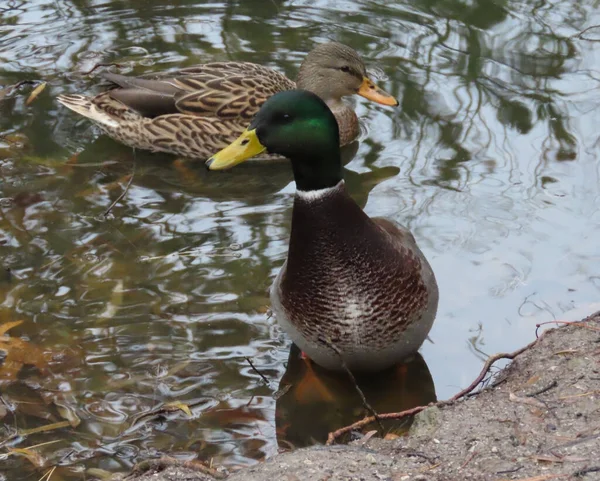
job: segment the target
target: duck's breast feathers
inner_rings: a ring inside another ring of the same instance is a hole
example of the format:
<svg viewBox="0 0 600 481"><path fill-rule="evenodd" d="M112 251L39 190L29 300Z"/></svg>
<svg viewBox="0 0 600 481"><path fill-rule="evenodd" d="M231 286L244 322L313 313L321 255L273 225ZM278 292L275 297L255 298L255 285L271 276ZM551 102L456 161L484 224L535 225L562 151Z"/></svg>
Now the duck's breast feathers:
<svg viewBox="0 0 600 481"><path fill-rule="evenodd" d="M434 311L437 310L437 306L439 294L436 279L430 264L418 245L412 233L405 227L397 223L385 218L372 218L371 220L380 228L387 233L394 249L400 254L402 261L412 269L415 274L421 277L422 282L426 289L429 305Z"/></svg>
<svg viewBox="0 0 600 481"><path fill-rule="evenodd" d="M152 74L136 78L108 73L102 76L120 88L110 89L110 95L143 116L152 118L162 115L178 113L226 119L240 118L249 120L257 113L261 105L272 95L280 91L294 88L295 84L285 76L269 68L250 63L223 62L200 65L166 73Z"/></svg>

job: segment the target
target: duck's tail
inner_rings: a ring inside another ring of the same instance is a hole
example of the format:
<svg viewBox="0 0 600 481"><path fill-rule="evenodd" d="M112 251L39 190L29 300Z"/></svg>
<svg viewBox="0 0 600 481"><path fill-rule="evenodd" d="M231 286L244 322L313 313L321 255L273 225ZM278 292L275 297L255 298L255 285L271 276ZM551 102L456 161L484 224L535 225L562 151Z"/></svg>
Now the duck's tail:
<svg viewBox="0 0 600 481"><path fill-rule="evenodd" d="M106 127L117 127L118 123L107 113L100 109L92 102L92 98L81 95L74 94L72 95L60 95L57 97L57 101L66 107L81 115L90 119Z"/></svg>

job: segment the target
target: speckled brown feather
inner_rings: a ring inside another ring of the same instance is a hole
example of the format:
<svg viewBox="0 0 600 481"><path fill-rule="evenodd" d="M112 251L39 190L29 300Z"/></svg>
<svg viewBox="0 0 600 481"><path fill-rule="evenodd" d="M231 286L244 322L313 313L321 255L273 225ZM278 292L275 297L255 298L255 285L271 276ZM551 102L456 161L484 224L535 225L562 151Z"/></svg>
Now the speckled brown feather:
<svg viewBox="0 0 600 481"><path fill-rule="evenodd" d="M385 219L370 219L346 193L342 183L323 199L307 201L297 195L294 204L288 259L272 289L272 301L280 323L291 323L292 338L313 360L326 367L339 368L339 357L326 346L331 342L339 349L350 368L371 370L392 364L396 355L397 360L418 349L430 328L437 308L438 290L432 271L409 231ZM412 334L416 326L419 334Z"/></svg>
<svg viewBox="0 0 600 481"><path fill-rule="evenodd" d="M242 62L219 62L195 66L167 73L153 74L135 78L108 73L103 76L114 84L112 88L92 98L76 95L62 95L58 97L59 102L77 112L95 121L102 131L111 137L131 147L145 150L166 152L190 158L205 159L234 141L244 130L265 101L276 92L295 88L296 84L285 76L269 68L257 64ZM353 109L341 104L332 108L340 127L340 143L345 145L353 141L359 133L358 120Z"/></svg>

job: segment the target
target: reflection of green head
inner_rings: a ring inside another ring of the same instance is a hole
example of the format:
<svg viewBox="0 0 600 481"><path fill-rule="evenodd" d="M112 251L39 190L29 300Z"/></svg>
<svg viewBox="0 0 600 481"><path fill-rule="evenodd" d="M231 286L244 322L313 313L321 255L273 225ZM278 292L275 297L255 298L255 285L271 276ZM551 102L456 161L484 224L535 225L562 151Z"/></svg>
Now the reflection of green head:
<svg viewBox="0 0 600 481"><path fill-rule="evenodd" d="M328 106L315 94L301 90L292 90L278 93L267 100L251 123L249 130L255 130L259 141L271 153L283 155L291 160L298 190L316 190L336 185L342 178L342 169L340 156L338 124Z"/></svg>

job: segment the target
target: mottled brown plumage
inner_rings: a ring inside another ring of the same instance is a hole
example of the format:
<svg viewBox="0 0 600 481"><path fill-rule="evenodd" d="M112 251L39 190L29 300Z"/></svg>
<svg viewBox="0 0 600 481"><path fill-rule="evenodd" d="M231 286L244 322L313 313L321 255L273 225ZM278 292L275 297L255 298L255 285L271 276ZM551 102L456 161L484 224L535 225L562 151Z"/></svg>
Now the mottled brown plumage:
<svg viewBox="0 0 600 481"><path fill-rule="evenodd" d="M265 101L275 93L295 88L296 84L285 76L267 67L247 62L216 62L165 73L153 74L135 78L107 72L101 76L112 83L112 88L94 97L75 95L62 95L57 98L60 103L95 122L107 135L131 147L146 150L166 152L190 158L205 159L234 140L246 127ZM341 97L357 93L387 105L398 105L394 98L377 88L367 77L363 62L354 50L342 44L333 42L319 45L308 54L299 71L298 87L314 92L328 103L339 124L341 145L346 145L356 138L359 131L358 120L354 111L341 101Z"/></svg>

